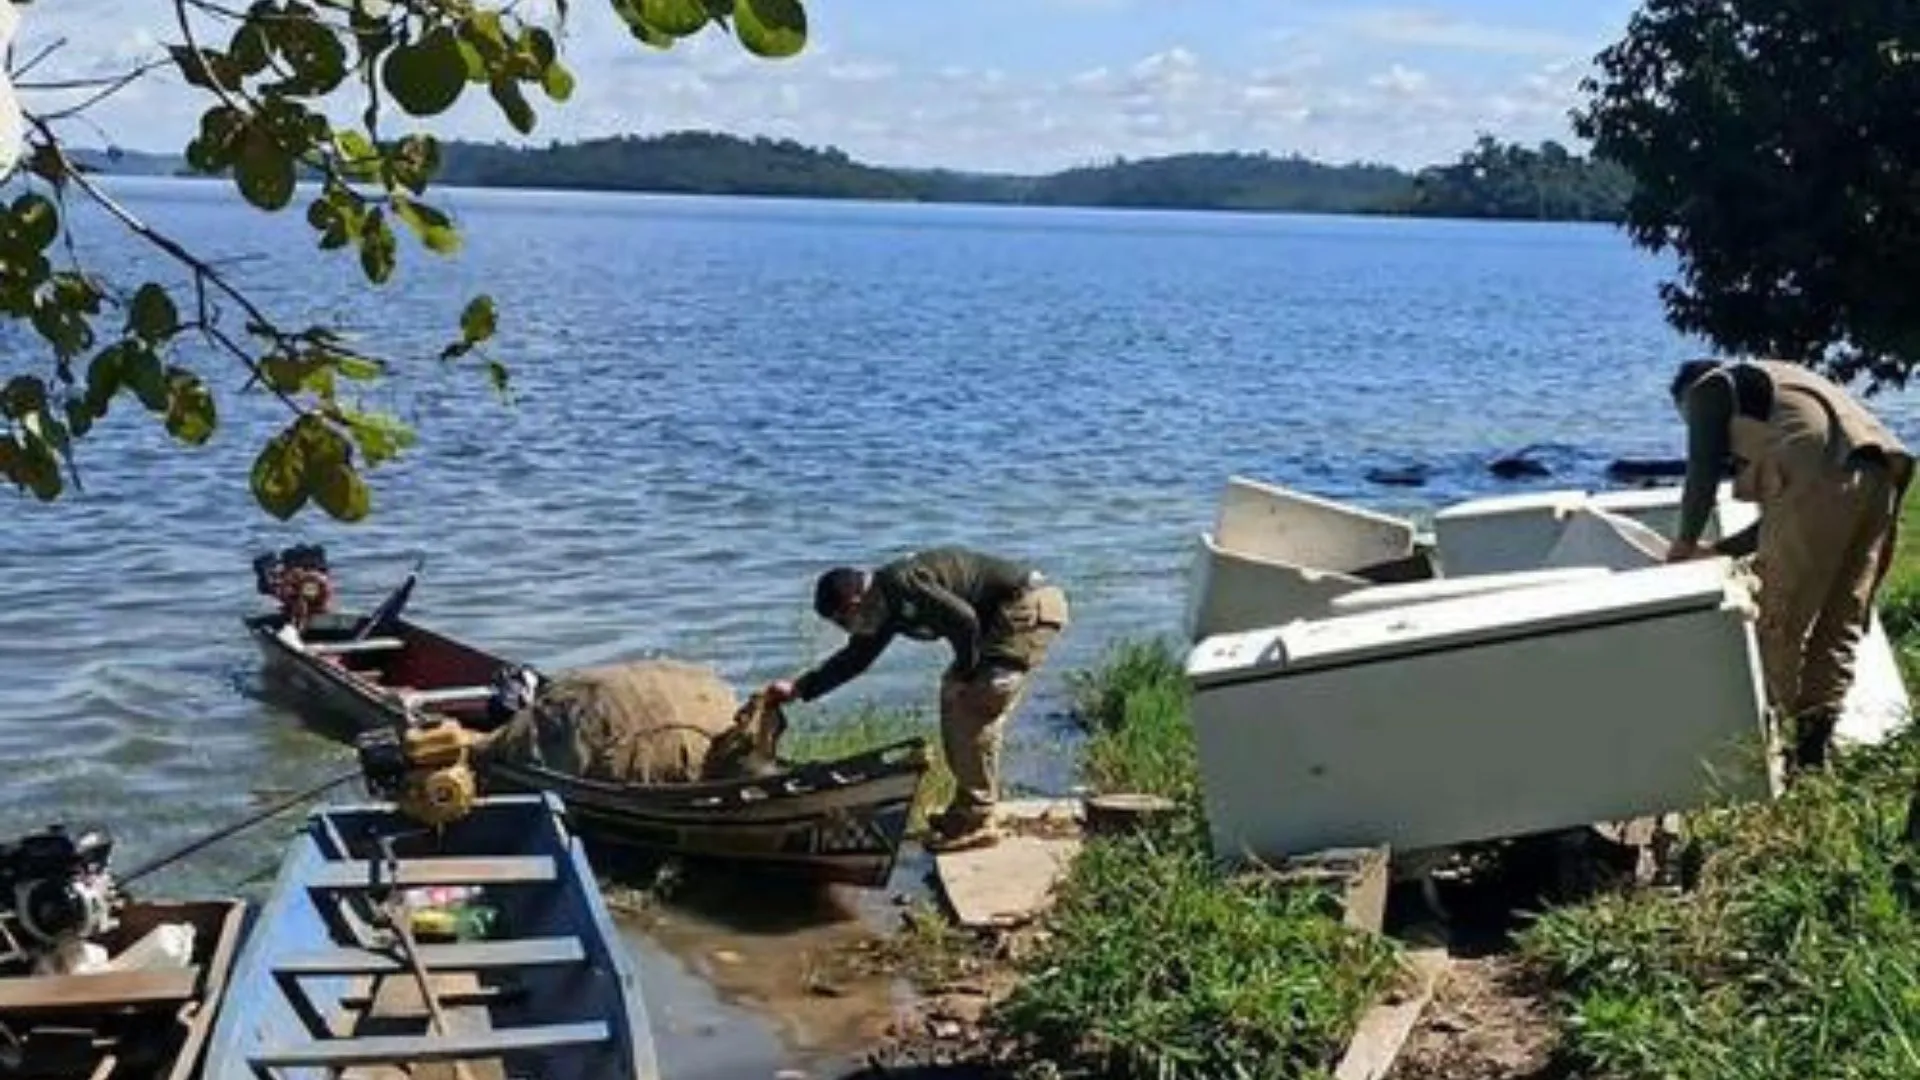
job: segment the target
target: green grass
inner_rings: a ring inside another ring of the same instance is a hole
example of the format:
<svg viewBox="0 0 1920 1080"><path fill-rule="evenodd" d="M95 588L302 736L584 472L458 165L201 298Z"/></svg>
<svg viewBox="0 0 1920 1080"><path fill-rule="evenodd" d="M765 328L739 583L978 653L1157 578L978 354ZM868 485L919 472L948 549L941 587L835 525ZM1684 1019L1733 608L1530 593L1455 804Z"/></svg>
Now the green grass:
<svg viewBox="0 0 1920 1080"><path fill-rule="evenodd" d="M996 1030L1011 1040L1032 1075L1180 1078L1321 1077L1341 1050L1360 1012L1391 982L1397 966L1387 943L1343 926L1325 894L1310 890L1277 890L1223 877L1211 857L1199 806L1195 758L1179 655L1165 642L1118 645L1100 668L1071 678L1082 723L1090 733L1083 764L1096 788L1162 794L1180 802L1180 814L1149 833L1088 840L1046 920L1043 945L1019 963L1021 983L990 1015Z"/></svg>
<svg viewBox="0 0 1920 1080"><path fill-rule="evenodd" d="M908 829L913 834L923 832L928 814L949 802L954 790L954 780L945 763L936 721L911 711L884 710L867 706L830 718L791 723L779 746L782 757L803 761L832 760L916 736L926 739L931 763L920 788Z"/></svg>
<svg viewBox="0 0 1920 1080"><path fill-rule="evenodd" d="M1700 867L1694 887L1685 893L1634 892L1548 913L1523 937L1524 952L1563 988L1567 1047L1590 1072L1617 1080L1890 1080L1920 1076L1920 853L1904 836L1909 800L1920 772L1920 740L1910 731L1885 746L1846 754L1829 775L1807 778L1780 800L1695 815L1687 824L1688 857ZM1904 513L1900 553L1882 601L1882 615L1913 685L1913 659L1920 647L1920 514L1910 502Z"/></svg>

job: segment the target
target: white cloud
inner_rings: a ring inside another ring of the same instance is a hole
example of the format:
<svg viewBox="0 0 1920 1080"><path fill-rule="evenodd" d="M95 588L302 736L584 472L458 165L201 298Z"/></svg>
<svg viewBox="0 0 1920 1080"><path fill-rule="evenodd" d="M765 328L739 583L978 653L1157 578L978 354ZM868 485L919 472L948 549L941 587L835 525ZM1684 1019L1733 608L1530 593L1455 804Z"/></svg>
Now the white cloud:
<svg viewBox="0 0 1920 1080"><path fill-rule="evenodd" d="M1476 52L1530 56L1559 56L1582 49L1582 43L1565 35L1520 27L1472 23L1428 8L1391 8L1360 11L1337 19L1335 23L1361 38L1388 43Z"/></svg>
<svg viewBox="0 0 1920 1080"><path fill-rule="evenodd" d="M1223 66L1205 43L1174 41L1131 55L1108 55L1048 74L1026 66L991 67L974 54L944 65L848 50L822 28L802 56L776 63L755 59L717 31L657 52L635 43L603 4L575 4L562 47L579 80L574 100L560 107L533 95L540 119L531 141L701 128L835 145L860 159L883 163L1035 172L1113 158L1210 149L1262 149L1342 161L1362 158L1414 167L1452 158L1486 128L1511 139L1567 138L1565 112L1573 102L1584 49L1547 33L1473 25L1411 8L1346 13L1280 33L1248 28L1239 66ZM157 43L178 37L153 0L94 0L27 11L21 50L62 35L71 42L37 75L94 73L156 51ZM206 100L157 78L107 103L97 118L108 137L131 148L178 149L193 132ZM485 94L472 89L435 130L458 137L511 141L515 137ZM1500 55L1470 66L1439 62L1459 50ZM73 128L78 142L98 141L89 128ZM88 32L101 24L117 27L112 36Z"/></svg>

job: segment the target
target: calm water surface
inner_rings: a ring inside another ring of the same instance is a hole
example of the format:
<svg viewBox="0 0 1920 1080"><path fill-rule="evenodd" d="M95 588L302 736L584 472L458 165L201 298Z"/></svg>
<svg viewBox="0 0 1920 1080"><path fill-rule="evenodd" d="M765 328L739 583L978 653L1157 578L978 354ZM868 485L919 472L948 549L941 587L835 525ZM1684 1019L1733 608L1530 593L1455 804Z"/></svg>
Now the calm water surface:
<svg viewBox="0 0 1920 1080"><path fill-rule="evenodd" d="M9 763L0 818L7 835L59 816L109 821L125 866L350 764L350 754L250 696L256 663L237 620L258 606L248 561L258 551L304 540L327 544L350 600L370 602L426 555L414 615L508 652L550 663L664 652L717 664L743 691L834 646L806 610L812 574L835 561L869 562L935 542L965 542L1032 559L1069 590L1076 619L1050 674L1093 662L1113 636L1177 631L1192 545L1225 478L1237 472L1391 508L1489 490L1484 461L1529 443L1563 443L1556 484L1593 485L1612 456L1677 456L1682 436L1663 391L1672 364L1698 350L1662 324L1655 289L1665 270L1607 227L849 204L460 191L446 197L470 231L464 256L438 265L408 241L394 284L369 295L350 258L317 256L301 216L252 213L209 183L124 180L114 190L162 229L231 260L227 270L289 319L342 318L410 375L374 398L421 425L411 457L377 474L375 519L347 528L310 514L284 525L255 510L245 484L249 459L278 415L264 398L225 393L221 434L197 452L168 446L156 423L123 401L81 456L86 495L48 508L23 500L0 506L0 756ZM484 288L499 296L503 329L494 350L513 366L518 405L499 405L478 372L435 362L467 295ZM930 709L941 651L905 643L802 723L865 699ZM152 881L165 890L227 888L272 864L285 829L248 834ZM103 269L158 264L92 217L81 247ZM1368 486L1365 469L1417 461L1437 470L1422 492ZM1043 748L1061 737L1044 720L1026 720L1024 742ZM1910 400L1879 402L1904 433L1916 431Z"/></svg>

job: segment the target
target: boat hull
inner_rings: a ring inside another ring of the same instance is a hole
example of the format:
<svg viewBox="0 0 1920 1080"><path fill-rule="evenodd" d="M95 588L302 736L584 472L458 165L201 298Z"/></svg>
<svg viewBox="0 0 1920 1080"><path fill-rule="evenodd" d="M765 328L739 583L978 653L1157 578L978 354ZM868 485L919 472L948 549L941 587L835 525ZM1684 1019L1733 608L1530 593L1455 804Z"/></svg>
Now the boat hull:
<svg viewBox="0 0 1920 1080"><path fill-rule="evenodd" d="M795 764L770 777L690 784L630 785L591 780L532 765L494 762L485 769L481 784L489 791L508 793L552 792L562 797L583 838L595 849L610 848L632 855L721 861L829 883L865 888L883 888L890 879L929 760L924 740L915 738L832 761ZM276 615L247 619L247 627L262 656L266 677L276 690L298 700L324 730L344 740L364 731L391 729L405 720L403 698L361 670L318 656L280 634L283 623ZM430 670L407 676L416 686L483 685L507 660L468 646L407 620L394 620L381 631L422 656L434 657ZM491 729L478 699L432 707L476 731ZM326 633L350 634L358 621L338 618Z"/></svg>
<svg viewBox="0 0 1920 1080"><path fill-rule="evenodd" d="M438 830L423 829L384 804L317 809L289 846L274 887L234 968L228 1002L213 1032L202 1080L254 1080L268 1069L285 1080L339 1076L331 1070L450 1060L498 1062L508 1075L540 1076L548 1080L657 1080L659 1067L637 972L609 914L580 841L568 828L557 797L541 795L482 798L467 816ZM420 944L418 974L378 917L396 885L478 885L498 915L494 930L478 940ZM419 988L421 978L432 986L447 1027L435 1032Z"/></svg>

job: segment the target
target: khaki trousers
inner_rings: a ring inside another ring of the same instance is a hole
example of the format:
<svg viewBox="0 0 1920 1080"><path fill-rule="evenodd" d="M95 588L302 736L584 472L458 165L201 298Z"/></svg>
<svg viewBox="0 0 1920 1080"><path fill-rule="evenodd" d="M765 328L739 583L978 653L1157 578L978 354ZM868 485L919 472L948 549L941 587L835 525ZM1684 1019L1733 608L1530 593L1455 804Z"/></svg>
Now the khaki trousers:
<svg viewBox="0 0 1920 1080"><path fill-rule="evenodd" d="M998 800L1001 747L1006 723L1024 701L1031 683L1054 640L1069 622L1065 594L1056 586L1042 586L1008 607L1007 616L1011 623L1007 647L995 652L1011 651L1027 659L1024 670L988 659L971 679L958 679L951 671L941 679L940 718L944 756L956 782L953 801L943 814L954 827L969 828L987 823Z"/></svg>
<svg viewBox="0 0 1920 1080"><path fill-rule="evenodd" d="M1873 463L1843 471L1804 469L1793 475L1765 505L1754 565L1760 584L1760 611L1757 631L1768 695L1783 722L1808 717L1830 724L1839 714L1852 682L1856 648L1868 625L1875 596L1890 561L1904 485L1885 467Z"/></svg>

